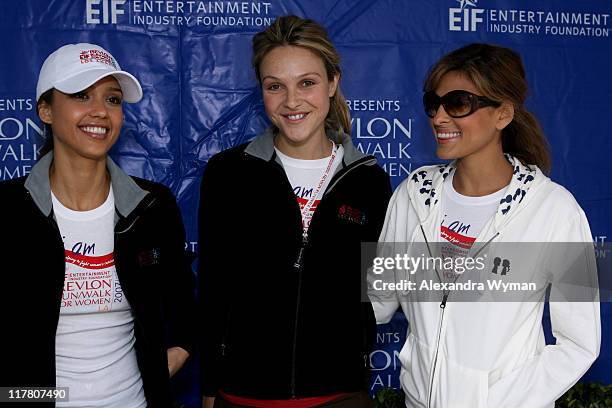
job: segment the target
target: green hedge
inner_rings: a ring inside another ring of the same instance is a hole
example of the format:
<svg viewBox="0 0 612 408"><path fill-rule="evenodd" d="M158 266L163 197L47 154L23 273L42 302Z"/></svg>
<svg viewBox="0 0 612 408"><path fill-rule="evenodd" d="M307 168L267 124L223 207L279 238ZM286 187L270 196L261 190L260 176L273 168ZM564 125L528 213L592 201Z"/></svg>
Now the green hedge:
<svg viewBox="0 0 612 408"><path fill-rule="evenodd" d="M578 383L565 393L555 404L555 408L612 408L612 385L604 385L597 383ZM376 394L374 398L374 408L405 408L403 393L401 391L390 388L382 388Z"/></svg>

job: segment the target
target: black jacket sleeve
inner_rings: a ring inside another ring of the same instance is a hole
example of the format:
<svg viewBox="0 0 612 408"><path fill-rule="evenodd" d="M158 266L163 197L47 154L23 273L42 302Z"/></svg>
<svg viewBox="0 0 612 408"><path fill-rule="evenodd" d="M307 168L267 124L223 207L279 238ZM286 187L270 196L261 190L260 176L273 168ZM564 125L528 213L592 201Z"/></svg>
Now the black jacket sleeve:
<svg viewBox="0 0 612 408"><path fill-rule="evenodd" d="M370 235L368 239L369 242L377 242L383 227L385 217L388 204L392 195L392 189L389 175L381 168L377 165L378 175L376 184L378 193L374 199L374 210L372 213L372 219Z"/></svg>
<svg viewBox="0 0 612 408"><path fill-rule="evenodd" d="M166 263L164 267L167 274L166 284L168 289L164 291L163 306L163 311L166 329L167 347L181 347L193 356L195 344L195 331L194 327L196 307L195 300L195 279L191 266L193 255L185 250L186 235L180 211L175 198L169 189L162 187L158 193L158 199L160 203L160 215L158 222L162 224L159 229L163 232L164 249L166 256L162 256Z"/></svg>
<svg viewBox="0 0 612 408"><path fill-rule="evenodd" d="M224 283L224 275L227 268L223 263L229 261L227 248L230 246L227 222L232 218L228 207L231 203L227 196L227 192L223 185L228 175L222 168L223 163L218 156L213 156L208 163L203 176L200 192L200 201L198 213L199 234L198 299L199 323L200 367L201 388L203 396L214 396L221 385L220 380L222 373L222 351L223 339L227 324L229 305L229 294Z"/></svg>
<svg viewBox="0 0 612 408"><path fill-rule="evenodd" d="M392 195L392 189L389 175L381 168L377 165L374 169L375 173L373 188L372 207L370 213L370 224L369 222L366 242L371 243L377 243L382 230L388 204ZM365 331L364 347L364 351L368 353L373 349L376 337L376 322L370 301L362 301L362 314L365 327L371 329ZM364 273L362 276L362 291L361 295L362 299L368 299L367 292L367 278ZM373 253L370 259L361 260L367 265L371 265L373 258Z"/></svg>

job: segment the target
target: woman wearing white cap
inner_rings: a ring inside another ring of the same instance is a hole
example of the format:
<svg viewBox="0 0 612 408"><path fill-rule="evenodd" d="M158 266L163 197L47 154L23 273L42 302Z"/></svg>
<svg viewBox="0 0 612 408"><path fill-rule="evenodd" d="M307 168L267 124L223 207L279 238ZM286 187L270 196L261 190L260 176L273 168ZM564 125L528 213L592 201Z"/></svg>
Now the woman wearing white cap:
<svg viewBox="0 0 612 408"><path fill-rule="evenodd" d="M3 225L16 224L10 230L11 241L0 246L0 258L4 260L3 283L5 299L11 307L2 309L0 317L11 334L2 337L3 363L0 386L68 387L68 402L56 402L57 406L165 407L170 405L169 378L183 365L191 350L190 315L193 310L193 277L184 248L185 235L180 214L172 193L165 186L126 175L107 155L119 136L123 119L122 102L136 103L142 98L141 85L131 74L121 70L113 56L101 47L90 44L72 44L61 47L48 57L41 68L37 88L38 113L54 146L33 168L29 176L0 184L0 211Z"/></svg>

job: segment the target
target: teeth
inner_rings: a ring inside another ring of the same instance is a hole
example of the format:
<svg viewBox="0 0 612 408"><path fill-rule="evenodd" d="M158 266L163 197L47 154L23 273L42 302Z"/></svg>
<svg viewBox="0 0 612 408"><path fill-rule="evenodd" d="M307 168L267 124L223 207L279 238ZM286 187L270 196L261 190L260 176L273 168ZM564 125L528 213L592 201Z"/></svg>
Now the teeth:
<svg viewBox="0 0 612 408"><path fill-rule="evenodd" d="M456 137L459 137L461 134L461 132L445 132L443 133L437 133L437 138L442 139L448 139Z"/></svg>
<svg viewBox="0 0 612 408"><path fill-rule="evenodd" d="M287 117L291 120L297 120L301 119L307 115L304 114L298 114L294 115L288 115Z"/></svg>
<svg viewBox="0 0 612 408"><path fill-rule="evenodd" d="M87 127L82 127L82 128L85 132L97 134L105 134L107 130L107 129L103 127L91 126L85 126Z"/></svg>

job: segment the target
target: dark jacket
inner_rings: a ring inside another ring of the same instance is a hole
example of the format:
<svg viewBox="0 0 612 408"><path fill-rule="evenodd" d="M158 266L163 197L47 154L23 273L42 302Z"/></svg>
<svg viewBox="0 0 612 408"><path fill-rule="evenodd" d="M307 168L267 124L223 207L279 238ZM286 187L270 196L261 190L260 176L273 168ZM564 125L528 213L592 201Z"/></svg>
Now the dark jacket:
<svg viewBox="0 0 612 408"><path fill-rule="evenodd" d="M389 178L372 156L365 156L357 150L346 135L327 135L344 146L344 157L321 200L312 219L301 262L297 262L302 244L302 226L300 209L291 186L273 147L273 134L268 131L252 142L221 152L210 159L203 177L199 212L200 256L201 367L202 393L211 396L219 389L230 394L260 399L285 399L325 395L366 389L369 377L368 356L375 333L375 325L371 305L362 294L361 263L361 242L377 242L391 193Z"/></svg>
<svg viewBox="0 0 612 408"><path fill-rule="evenodd" d="M134 315L135 349L148 407L170 407L167 348L179 346L192 353L191 317L195 308L193 297L194 279L184 247L185 235L181 217L173 194L162 185L126 175L110 158L107 163L115 199L115 236L114 252L117 275ZM61 303L65 271L64 246L53 214L48 174L52 158L52 152L41 159L28 176L0 183L0 215L4 232L0 249L3 296L0 317L3 327L0 343L1 356L0 386L55 386L55 338ZM46 405L37 403L38 408Z"/></svg>

